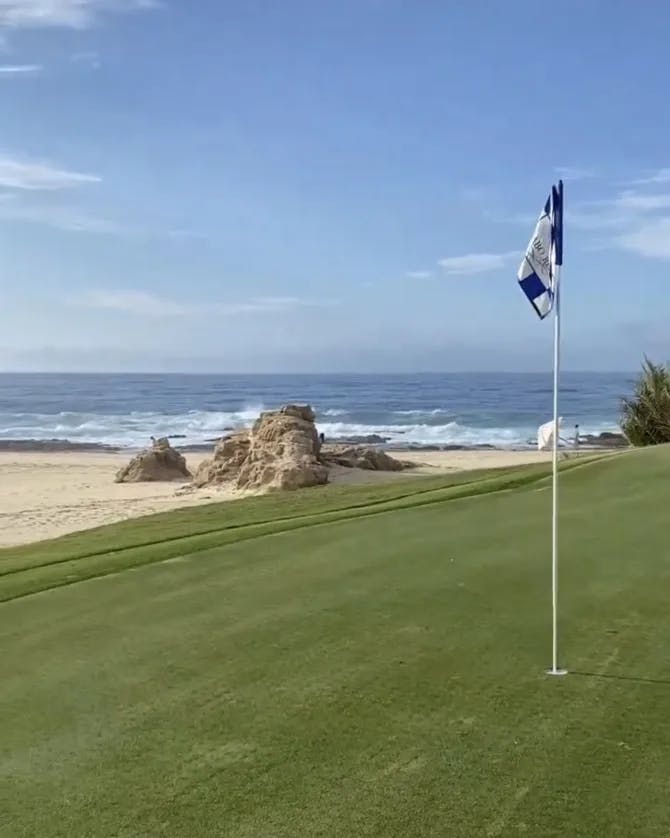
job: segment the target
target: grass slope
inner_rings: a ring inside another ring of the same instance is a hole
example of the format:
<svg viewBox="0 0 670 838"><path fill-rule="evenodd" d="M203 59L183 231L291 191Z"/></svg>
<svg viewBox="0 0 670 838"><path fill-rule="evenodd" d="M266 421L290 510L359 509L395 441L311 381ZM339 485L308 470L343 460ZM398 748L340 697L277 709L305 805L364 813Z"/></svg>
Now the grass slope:
<svg viewBox="0 0 670 838"><path fill-rule="evenodd" d="M670 667L670 611L667 607L670 555L665 532L670 449L656 449L569 467L562 478L562 604L564 661L575 674L557 681L541 674L550 654L547 468L305 494L197 509L104 529L44 545L0 552L0 629L3 651L0 676L0 832L3 836L151 838L345 836L667 836L670 832L668 795Z"/></svg>

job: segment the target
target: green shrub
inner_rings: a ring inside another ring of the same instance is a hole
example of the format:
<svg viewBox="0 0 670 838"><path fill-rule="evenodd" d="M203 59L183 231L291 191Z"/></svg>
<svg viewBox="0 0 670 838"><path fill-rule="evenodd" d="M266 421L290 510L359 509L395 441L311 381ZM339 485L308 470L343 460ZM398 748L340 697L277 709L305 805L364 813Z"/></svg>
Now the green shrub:
<svg viewBox="0 0 670 838"><path fill-rule="evenodd" d="M632 445L640 447L666 443L670 443L670 367L663 364L655 364L645 357L641 374L636 384L633 398L623 400L621 425L624 433Z"/></svg>

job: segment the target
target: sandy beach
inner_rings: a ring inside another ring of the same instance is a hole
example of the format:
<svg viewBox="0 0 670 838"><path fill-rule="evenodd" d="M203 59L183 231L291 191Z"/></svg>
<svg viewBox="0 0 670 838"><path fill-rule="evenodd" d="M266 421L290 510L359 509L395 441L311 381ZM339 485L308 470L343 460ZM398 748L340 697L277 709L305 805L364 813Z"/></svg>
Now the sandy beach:
<svg viewBox="0 0 670 838"><path fill-rule="evenodd" d="M2 502L0 513L0 547L24 544L110 523L182 507L234 499L241 495L222 489L193 490L178 483L115 484L115 472L129 460L128 454L64 452L1 452L0 457L0 495ZM400 473L376 472L337 468L331 472L331 481L336 483L386 481L414 475L428 475L483 468L493 468L547 460L549 455L532 451L484 451L425 452L397 452L397 457L415 462L417 467ZM189 465L193 470L206 455L200 453L187 455Z"/></svg>

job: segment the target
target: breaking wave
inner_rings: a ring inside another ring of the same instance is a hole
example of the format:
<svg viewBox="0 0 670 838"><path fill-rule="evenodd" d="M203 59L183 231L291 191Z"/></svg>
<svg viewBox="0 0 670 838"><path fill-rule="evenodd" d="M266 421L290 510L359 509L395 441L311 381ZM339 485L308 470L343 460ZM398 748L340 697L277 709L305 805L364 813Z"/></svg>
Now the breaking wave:
<svg viewBox="0 0 670 838"><path fill-rule="evenodd" d="M0 440L65 440L78 443L95 443L130 448L145 446L151 436L170 436L179 441L175 444L190 445L207 443L234 429L249 427L263 410L260 404L229 412L194 410L179 414L135 411L125 414L101 414L80 412L40 413L0 413ZM348 417L352 414L347 410L327 409L317 416L318 430L331 440L378 435L394 445L460 445L464 446L491 445L498 447L524 446L536 435L536 427L526 424L513 427L477 427L455 421L438 422L443 409L423 411L393 411L385 414L387 421L375 422L337 421L338 417ZM603 430L612 430L611 425L582 427L582 433L598 433Z"/></svg>

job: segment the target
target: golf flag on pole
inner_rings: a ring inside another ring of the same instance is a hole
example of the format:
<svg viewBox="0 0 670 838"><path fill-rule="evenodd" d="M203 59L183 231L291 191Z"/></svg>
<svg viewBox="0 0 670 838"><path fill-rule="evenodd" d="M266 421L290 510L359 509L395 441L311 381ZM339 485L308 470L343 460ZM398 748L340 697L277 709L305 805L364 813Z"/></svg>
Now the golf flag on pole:
<svg viewBox="0 0 670 838"><path fill-rule="evenodd" d="M549 315L553 308L557 290L557 274L556 267L562 264L562 211L560 190L553 186L551 193L539 218L518 272L519 284L540 318L543 319Z"/></svg>
<svg viewBox="0 0 670 838"><path fill-rule="evenodd" d="M553 421L539 429L538 444L544 448L544 436L548 445L550 437L553 454L552 479L552 564L552 665L547 674L557 676L566 674L566 670L558 666L558 577L559 531L559 483L558 474L560 417L559 412L560 343L561 334L560 299L560 273L563 260L563 184L560 180L558 186L552 186L550 195L538 220L517 275L520 286L542 320L554 311Z"/></svg>

